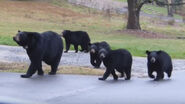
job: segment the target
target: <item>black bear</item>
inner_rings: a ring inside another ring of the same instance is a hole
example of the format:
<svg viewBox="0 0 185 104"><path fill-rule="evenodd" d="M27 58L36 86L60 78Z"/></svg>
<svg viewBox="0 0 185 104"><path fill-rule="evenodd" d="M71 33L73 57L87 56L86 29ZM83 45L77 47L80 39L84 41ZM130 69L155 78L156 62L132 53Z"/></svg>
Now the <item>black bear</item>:
<svg viewBox="0 0 185 104"><path fill-rule="evenodd" d="M23 78L28 78L32 76L36 71L38 71L38 75L43 75L44 73L42 69L42 62L43 60L46 64L51 65L51 71L48 73L51 75L57 74L56 73L63 51L63 42L61 38L57 33L50 31L44 32L40 34L41 33L33 32L28 32L22 31L24 32L18 31L18 33L13 38L14 41L19 45L26 49L27 55L28 55L31 62L26 74L20 76Z"/></svg>
<svg viewBox="0 0 185 104"><path fill-rule="evenodd" d="M80 51L88 52L89 51L88 48L88 44L90 43L90 39L87 33L88 32L80 31L76 31L64 30L62 33L62 35L65 39L66 47L66 51L64 51L65 53L68 52L69 48L70 50L70 45L73 44L75 49L76 54L78 51L78 45L82 46L81 47L81 50Z"/></svg>
<svg viewBox="0 0 185 104"><path fill-rule="evenodd" d="M89 44L90 52L90 61L92 65L96 68L99 68L101 64L102 61L99 57L98 53L100 49L104 49L108 51L110 51L110 47L108 43L104 41L100 42L93 43L91 44L92 43Z"/></svg>
<svg viewBox="0 0 185 104"><path fill-rule="evenodd" d="M157 81L164 78L164 72L166 72L169 78L170 76L171 78L171 73L173 68L171 58L166 52L159 50L161 51L148 51L147 49L146 53L147 55L147 59L148 63L147 61L148 72L148 76L151 78L155 78L154 80ZM157 74L156 78L155 77L152 73L155 71Z"/></svg>
<svg viewBox="0 0 185 104"><path fill-rule="evenodd" d="M125 72L126 76L125 80L130 80L131 76L132 59L132 56L130 52L124 49L112 50L108 51L104 49L101 49L99 52L99 56L103 61L104 64L106 68L106 70L102 78L99 78L99 80L106 80L109 75L112 74L115 81L116 79L117 81L118 77L115 72L115 68L118 72L120 72L122 77L123 77Z"/></svg>

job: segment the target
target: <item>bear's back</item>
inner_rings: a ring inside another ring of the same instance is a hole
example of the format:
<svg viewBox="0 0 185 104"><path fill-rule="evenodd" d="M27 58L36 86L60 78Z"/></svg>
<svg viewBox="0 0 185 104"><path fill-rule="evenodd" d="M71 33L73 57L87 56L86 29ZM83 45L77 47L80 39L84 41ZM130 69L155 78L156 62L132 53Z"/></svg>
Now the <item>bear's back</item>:
<svg viewBox="0 0 185 104"><path fill-rule="evenodd" d="M109 59L107 61L111 62L115 65L118 66L125 66L133 64L132 63L132 56L129 51L128 51L124 49L120 49L116 50L111 50L108 55L107 59Z"/></svg>
<svg viewBox="0 0 185 104"><path fill-rule="evenodd" d="M168 53L167 53L163 51L161 51L161 53L159 55L159 61L160 59L159 63L160 62L164 65L170 66L169 65L171 66L172 65L172 61L171 58Z"/></svg>
<svg viewBox="0 0 185 104"><path fill-rule="evenodd" d="M63 52L63 42L61 37L56 33L51 31L46 31L48 32L43 32L41 35L43 39L43 47L42 47L44 52L43 59L44 57L45 61L51 60L53 61L56 57ZM47 63L49 63L48 61Z"/></svg>

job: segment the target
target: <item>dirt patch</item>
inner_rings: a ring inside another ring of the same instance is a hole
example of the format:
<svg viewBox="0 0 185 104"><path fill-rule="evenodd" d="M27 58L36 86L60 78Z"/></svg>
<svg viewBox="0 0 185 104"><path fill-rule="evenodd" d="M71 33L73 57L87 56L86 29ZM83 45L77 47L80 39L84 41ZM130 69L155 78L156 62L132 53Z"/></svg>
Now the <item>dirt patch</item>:
<svg viewBox="0 0 185 104"><path fill-rule="evenodd" d="M145 30L133 30L127 29L125 30L119 30L115 32L117 32L131 35L136 37L154 39L173 39L176 37L169 36L164 34L158 33L153 32Z"/></svg>
<svg viewBox="0 0 185 104"><path fill-rule="evenodd" d="M64 17L84 17L84 15L73 11L69 9L63 8L56 6L50 4L45 2L41 2L25 1L1 1L0 4L1 10L9 12L17 12L31 14L38 13L43 14L52 15L52 14Z"/></svg>

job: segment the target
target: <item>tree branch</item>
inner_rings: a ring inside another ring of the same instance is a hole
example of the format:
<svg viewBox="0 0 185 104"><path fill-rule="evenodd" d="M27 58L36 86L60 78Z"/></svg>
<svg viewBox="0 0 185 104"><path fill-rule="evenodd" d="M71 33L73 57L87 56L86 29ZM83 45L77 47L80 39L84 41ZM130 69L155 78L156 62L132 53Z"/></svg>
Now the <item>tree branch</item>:
<svg viewBox="0 0 185 104"><path fill-rule="evenodd" d="M154 1L152 0L144 0L144 1L140 3L137 9L137 11L141 11L140 10L144 4L148 3L152 3Z"/></svg>
<svg viewBox="0 0 185 104"><path fill-rule="evenodd" d="M184 5L185 3L185 2L179 3L173 3L169 4L162 2L161 2L157 0L156 2L161 4L164 5L174 6L179 5Z"/></svg>

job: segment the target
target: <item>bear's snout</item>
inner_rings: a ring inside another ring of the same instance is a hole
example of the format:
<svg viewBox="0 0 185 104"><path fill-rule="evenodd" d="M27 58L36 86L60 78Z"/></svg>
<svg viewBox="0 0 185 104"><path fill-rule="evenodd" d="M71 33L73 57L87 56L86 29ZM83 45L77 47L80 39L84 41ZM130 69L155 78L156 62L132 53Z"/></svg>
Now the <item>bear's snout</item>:
<svg viewBox="0 0 185 104"><path fill-rule="evenodd" d="M59 35L62 37L64 37L63 32Z"/></svg>
<svg viewBox="0 0 185 104"><path fill-rule="evenodd" d="M91 53L95 53L95 49L91 49L90 51Z"/></svg>
<svg viewBox="0 0 185 104"><path fill-rule="evenodd" d="M18 37L17 35L13 37L13 40L17 42L19 42L20 41L19 36Z"/></svg>
<svg viewBox="0 0 185 104"><path fill-rule="evenodd" d="M101 59L105 58L105 54L101 53L100 56Z"/></svg>
<svg viewBox="0 0 185 104"><path fill-rule="evenodd" d="M151 63L155 63L156 59L153 57L150 59Z"/></svg>
<svg viewBox="0 0 185 104"><path fill-rule="evenodd" d="M14 42L15 40L15 35L13 38Z"/></svg>
<svg viewBox="0 0 185 104"><path fill-rule="evenodd" d="M16 36L14 36L13 39L14 41L18 42L18 39L17 41Z"/></svg>

